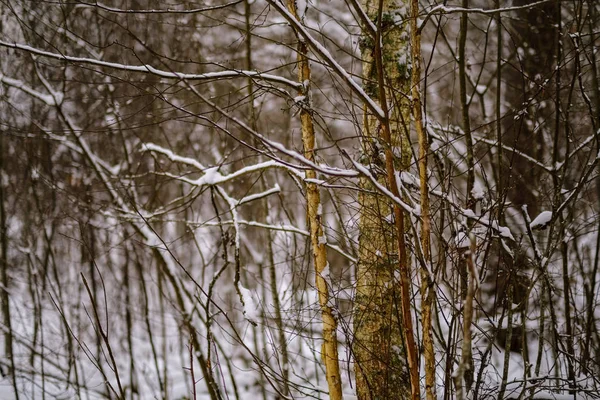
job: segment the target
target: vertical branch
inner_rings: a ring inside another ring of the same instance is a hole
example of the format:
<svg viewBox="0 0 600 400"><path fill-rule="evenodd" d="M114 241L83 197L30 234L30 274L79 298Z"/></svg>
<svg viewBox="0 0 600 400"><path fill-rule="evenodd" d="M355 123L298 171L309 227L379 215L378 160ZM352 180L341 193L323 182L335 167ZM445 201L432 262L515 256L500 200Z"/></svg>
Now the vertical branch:
<svg viewBox="0 0 600 400"><path fill-rule="evenodd" d="M282 393L287 395L289 392L288 382L289 370L288 372L289 364L289 360L287 346L281 311L281 304L277 287L277 275L275 265L274 254L272 244L270 241L272 237L270 233L267 233L267 239L269 242L267 245L267 249L269 256L269 275L270 287L278 334L278 339L281 350L281 361L283 368L283 382Z"/></svg>
<svg viewBox="0 0 600 400"><path fill-rule="evenodd" d="M315 276L323 324L323 342L321 354L326 370L326 378L329 389L329 395L332 400L339 400L343 398L341 386L341 378L339 365L337 331L337 322L333 314L329 299L329 290L326 278L329 273L329 266L327 260L326 239L322 224L322 208L319 189L314 181L317 177L315 170L306 169L307 182L306 187L307 211L309 223L312 250L315 268ZM304 156L313 163L315 162L315 137L312 112L310 108L310 91L311 69L308 57L308 47L304 40L297 34L299 42L297 51L298 79L303 85L298 94L305 99L299 102L301 109L300 115L301 121L302 139L304 147ZM295 0L289 0L287 5L289 10L299 22L300 20Z"/></svg>
<svg viewBox="0 0 600 400"><path fill-rule="evenodd" d="M594 108L592 118L596 122L594 127L600 126L600 81L598 77L598 69L594 44L598 34L596 28L596 24L598 21L598 16L596 6L592 0L587 0L588 4L589 14L588 32L590 36L589 41L592 50L590 53L589 59L591 66L591 76L593 99Z"/></svg>
<svg viewBox="0 0 600 400"><path fill-rule="evenodd" d="M422 323L423 333L423 343L425 363L425 390L427 400L433 400L435 396L435 357L433 343L431 313L435 295L433 277L431 273L430 236L431 228L429 198L427 160L429 149L429 144L423 124L423 111L421 101L420 82L421 76L421 31L418 26L419 4L418 0L411 0L411 16L410 21L412 64L412 108L419 145L419 169L421 213L421 244L423 255L423 262L421 268Z"/></svg>
<svg viewBox="0 0 600 400"><path fill-rule="evenodd" d="M194 341L190 340L188 345L189 349L189 356L190 368L189 368L191 376L192 392L192 398L193 400L197 400L196 382L194 370L194 351L193 342Z"/></svg>
<svg viewBox="0 0 600 400"><path fill-rule="evenodd" d="M498 143L497 150L497 180L498 220L499 224L503 224L504 193L503 170L502 161L503 163L503 150L501 114L502 82L502 28L501 13L496 13L497 37L496 83L495 113L496 122L496 138ZM496 9L500 7L500 0L495 0Z"/></svg>
<svg viewBox="0 0 600 400"><path fill-rule="evenodd" d="M478 280L473 258L476 250L475 236L471 235L470 240L470 248L466 255L465 253L469 276L468 289L464 303L463 330L463 342L461 359L455 379L457 399L463 400L466 394L464 390L465 383L468 391L472 382L472 339L471 326L473 319L473 304ZM468 382L467 376L470 372L471 382Z"/></svg>
<svg viewBox="0 0 600 400"><path fill-rule="evenodd" d="M506 303L508 308L507 319L507 327L504 348L505 352L504 355L502 375L501 384L498 396L498 400L503 400L507 388L511 349L513 332L513 309L512 305L513 301L514 285L512 282L513 277L509 275L508 280L507 299ZM499 325L498 330L503 329L503 327Z"/></svg>
<svg viewBox="0 0 600 400"><path fill-rule="evenodd" d="M134 399L134 394L138 392L136 373L134 344L133 339L134 334L133 329L133 323L131 310L132 308L132 295L130 285L130 271L129 273L130 262L129 251L125 253L125 258L123 266L123 289L125 293L125 316L128 354L130 359L129 362L129 378L131 387L130 396L132 400Z"/></svg>
<svg viewBox="0 0 600 400"><path fill-rule="evenodd" d="M474 185L474 165L473 142L471 133L469 113L469 104L467 100L467 78L465 49L467 36L468 24L468 12L462 12L460 20L459 47L458 55L460 96L462 119L462 126L465 136L467 152L467 188L466 201L467 207L473 209L475 205L472 192ZM462 7L466 9L469 7L469 0L462 0Z"/></svg>
<svg viewBox="0 0 600 400"><path fill-rule="evenodd" d="M584 370L588 370L588 364L591 357L591 351L590 347L592 336L592 329L594 322L595 298L597 279L600 262L600 218L597 223L597 227L594 262L590 276L589 290L586 291L586 306L587 310L585 320L584 343L582 351L582 359L581 363ZM588 0L589 18L587 26L590 37L589 41L592 50L589 57L591 67L591 77L593 96L593 105L592 120L597 122L593 125L595 130L600 124L600 81L598 77L595 47L593 45L597 36L596 29L596 24L598 20L596 5L593 1ZM600 172L595 180L597 198L600 199ZM596 135L596 147L600 152L600 135Z"/></svg>
<svg viewBox="0 0 600 400"><path fill-rule="evenodd" d="M265 230L270 282L271 294L275 311L275 318L278 332L279 344L281 351L283 371L283 385L282 392L287 395L289 391L288 384L288 368L289 362L288 358L287 343L285 337L285 331L283 330L279 297L277 286L276 275L270 231ZM251 18L252 6L250 0L245 0L244 5L246 37L245 39L246 49L246 69L250 71L253 70L252 52L252 29ZM248 111L250 126L253 130L257 131L257 122L255 108L255 103L254 82L252 77L248 77ZM261 357L258 336L258 328L252 324L254 346L257 353L256 357ZM261 393L263 400L267 400L266 383L264 374L260 373L259 378L259 382ZM268 217L269 209L268 199L264 198L261 202L263 215ZM260 329L264 340L266 334L264 329L265 323L265 312L260 314L263 319L263 323ZM266 190L265 178L262 173L260 179L261 190ZM267 290L266 285L261 285L262 294L261 298L266 299ZM259 268L260 281L264 283L264 274L262 264Z"/></svg>
<svg viewBox="0 0 600 400"><path fill-rule="evenodd" d="M561 64L563 56L562 27L562 7L558 0L556 8L556 46L555 50L556 58L555 91L555 111L553 149L552 159L554 165L558 165L560 157L560 152L563 148L560 142L562 126L567 136L569 133L569 128L568 123L563 127L561 120L563 113L560 96L561 92L562 72ZM563 215L559 208L562 201L562 187L566 176L558 171L554 171L552 175L554 193L553 194L553 215L559 223L558 230L558 236L564 239L565 229L565 223ZM562 265L564 306L565 310L567 344L572 340L570 319L569 284L566 255L567 247L563 240L561 240ZM553 325L554 341L553 345L555 346L553 350L557 364L559 361L559 348L561 341L556 322L556 316L553 308L553 304L549 302ZM569 381L573 382L572 350L572 346L566 350L570 353L565 357L567 365ZM555 224L551 224L548 236L548 251L553 242L555 228ZM565 170L568 163L569 145L568 137L565 142L565 158L563 161ZM558 368L556 368L556 375L558 379ZM551 289L550 287L548 293L550 296Z"/></svg>
<svg viewBox="0 0 600 400"><path fill-rule="evenodd" d="M573 389L576 387L575 372L572 359L575 355L573 339L573 330L571 314L570 293L571 293L569 272L568 245L566 240L561 240L560 248L561 248L563 286L564 306L565 320L567 355L566 355L568 378L570 387ZM565 237L566 231L565 227L566 223L562 215L559 216L561 237ZM572 390L570 393L574 393Z"/></svg>
<svg viewBox="0 0 600 400"><path fill-rule="evenodd" d="M140 293L142 303L141 307L144 321L152 356L153 364L156 374L156 378L158 381L160 392L163 397L167 397L166 386L160 372L158 351L155 342L150 315L150 306L145 274L141 261L135 249L132 249L135 255L135 265L137 276L137 280L139 283L138 293Z"/></svg>
<svg viewBox="0 0 600 400"><path fill-rule="evenodd" d="M471 238L471 250L467 256L467 261L461 260L459 274L460 274L462 297L464 301L463 330L463 344L461 360L456 381L457 385L457 391L462 397L462 386L465 382L469 391L473 378L473 367L471 343L470 337L471 333L472 310L474 277L474 269L473 262L475 243L475 238ZM473 196L474 180L474 166L473 143L471 133L469 113L469 104L467 100L467 84L466 57L465 53L468 25L468 12L462 12L460 20L459 46L458 53L460 98L462 117L462 126L465 136L467 152L466 156L467 164L467 192L465 196L467 208L475 210L475 201ZM462 0L462 7L466 10L469 6L469 0ZM473 222L469 219L469 234Z"/></svg>
<svg viewBox="0 0 600 400"><path fill-rule="evenodd" d="M250 17L251 13L251 5L250 0L246 0L244 3L245 7L245 22L246 36L245 40L246 50L246 68L249 72L253 69L252 54L252 37ZM254 83L252 77L248 77L248 90L249 100L248 109L250 117L250 125L253 130L256 130L256 115L254 105L255 96L254 93Z"/></svg>
<svg viewBox="0 0 600 400"><path fill-rule="evenodd" d="M95 329L96 329L107 351L110 364L118 385L119 393L120 398L124 399L126 398L124 390L121 383L119 371L109 339L109 335L108 326L103 327L100 318L95 293L93 293L82 271L80 274L91 303L94 319L93 321L96 325ZM98 357L98 365L101 365L101 359ZM105 383L112 389L109 382Z"/></svg>
<svg viewBox="0 0 600 400"><path fill-rule="evenodd" d="M5 203L5 196L3 180L0 183L0 248L1 252L0 265L1 278L0 297L0 302L2 305L2 314L3 318L2 322L5 327L4 341L4 351L5 355L8 360L10 368L9 372L11 376L16 399L19 399L16 377L13 348L13 334L11 322L10 303L8 288L9 288L8 267L8 236ZM0 135L0 174L4 174L4 143L6 135L3 131Z"/></svg>

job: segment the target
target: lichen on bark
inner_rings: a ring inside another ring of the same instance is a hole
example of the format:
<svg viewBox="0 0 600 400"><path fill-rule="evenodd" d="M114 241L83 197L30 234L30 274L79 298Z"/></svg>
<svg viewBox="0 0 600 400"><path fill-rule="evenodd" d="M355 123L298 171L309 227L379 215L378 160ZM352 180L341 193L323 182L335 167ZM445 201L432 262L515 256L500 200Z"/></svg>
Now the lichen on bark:
<svg viewBox="0 0 600 400"><path fill-rule="evenodd" d="M360 400L406 399L411 398L411 387L403 335L403 323L399 270L401 262L407 265L407 254L399 255L398 240L398 225L394 223L394 207L389 198L379 194L371 181L363 177L360 182L362 191L359 195L360 216L359 227L359 256L354 314L354 351L357 395ZM368 0L361 3L370 19L380 30L382 68L376 68L376 38L368 35L368 29L360 42L363 62L363 81L366 92L381 105L381 98L386 100L388 141L382 136L382 119L365 112L362 142L362 157L374 177L384 186L389 186L390 181L385 170L385 157L394 154L393 165L395 171L407 170L410 164L411 152L408 137L411 109L409 98L410 88L410 37L407 33L408 26L407 11L409 6L408 2L383 0L381 15L379 11L380 2ZM384 82L385 94L381 95L380 82ZM378 15L382 16L379 23Z"/></svg>

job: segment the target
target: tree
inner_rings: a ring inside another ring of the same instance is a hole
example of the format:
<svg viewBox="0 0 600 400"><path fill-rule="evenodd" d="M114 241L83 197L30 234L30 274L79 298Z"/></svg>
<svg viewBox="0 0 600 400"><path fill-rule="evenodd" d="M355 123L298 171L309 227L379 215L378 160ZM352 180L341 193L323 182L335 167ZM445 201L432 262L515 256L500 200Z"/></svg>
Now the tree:
<svg viewBox="0 0 600 400"><path fill-rule="evenodd" d="M133 399L318 398L401 399L598 397L600 336L598 329L600 157L598 71L598 5L591 1L485 1L423 2L403 0L316 2L266 0L205 3L144 1L68 2L11 1L0 2L0 222L1 384L17 398L106 398Z"/></svg>

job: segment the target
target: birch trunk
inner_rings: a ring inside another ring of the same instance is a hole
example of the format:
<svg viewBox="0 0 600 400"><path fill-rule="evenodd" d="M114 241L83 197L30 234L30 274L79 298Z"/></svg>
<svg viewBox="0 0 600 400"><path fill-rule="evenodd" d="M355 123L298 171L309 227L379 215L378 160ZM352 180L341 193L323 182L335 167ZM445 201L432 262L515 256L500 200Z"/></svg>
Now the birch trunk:
<svg viewBox="0 0 600 400"><path fill-rule="evenodd" d="M359 197L360 214L359 231L359 256L354 317L354 348L357 395L359 400L419 398L418 367L410 314L408 260L404 239L404 216L402 210L391 203L389 199L376 193L374 185L368 179L362 179ZM411 152L408 137L411 110L407 95L410 91L411 72L408 27L408 1L366 0L362 4L369 18L376 28L374 37L365 31L361 44L364 86L368 94L379 103L385 113L382 119L367 113L364 118L362 163L367 165L373 176L397 196L396 172L409 169Z"/></svg>

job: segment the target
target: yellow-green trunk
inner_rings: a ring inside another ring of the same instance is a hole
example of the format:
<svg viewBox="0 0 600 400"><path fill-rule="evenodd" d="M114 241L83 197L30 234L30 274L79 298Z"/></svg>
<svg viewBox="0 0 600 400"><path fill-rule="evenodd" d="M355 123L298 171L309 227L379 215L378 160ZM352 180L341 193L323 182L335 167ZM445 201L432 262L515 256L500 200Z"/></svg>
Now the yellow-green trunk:
<svg viewBox="0 0 600 400"><path fill-rule="evenodd" d="M359 234L359 261L357 271L357 286L354 315L354 325L355 339L353 347L356 362L355 366L357 395L360 400L407 399L411 397L411 388L405 347L402 335L403 329L399 269L401 261L407 266L407 259L400 260L397 232L393 219L394 211L391 201L378 193L369 179L361 179L362 191L359 196L360 213ZM363 133L363 162L382 185L390 186L386 174L385 153L389 149L394 156L394 168L399 171L408 169L410 162L410 147L407 138L411 111L409 99L411 74L409 36L407 30L409 5L399 1L384 1L381 22L377 21L379 2L365 1L363 6L372 22L381 28L383 79L386 87L385 96L387 103L384 108L388 110L390 141L386 143L381 134L383 128L379 119L372 115L365 115ZM375 39L365 34L361 40L364 86L370 96L381 103L380 78L374 59L375 53Z"/></svg>

